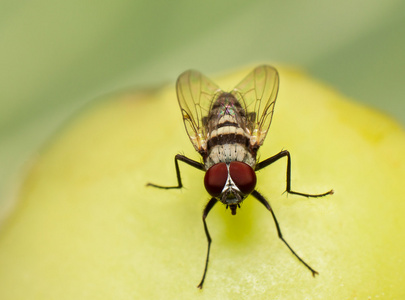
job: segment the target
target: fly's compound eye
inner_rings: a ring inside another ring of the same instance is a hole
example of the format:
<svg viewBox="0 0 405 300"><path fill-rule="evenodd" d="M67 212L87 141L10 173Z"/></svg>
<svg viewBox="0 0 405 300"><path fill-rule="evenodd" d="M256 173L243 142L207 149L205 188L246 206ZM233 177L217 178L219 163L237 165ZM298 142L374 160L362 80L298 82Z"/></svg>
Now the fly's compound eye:
<svg viewBox="0 0 405 300"><path fill-rule="evenodd" d="M247 195L251 193L254 189L256 184L256 175L252 167L242 162L235 161L230 163L229 170L231 178L236 185L243 194Z"/></svg>
<svg viewBox="0 0 405 300"><path fill-rule="evenodd" d="M228 175L228 172L227 167L225 163L218 163L209 168L205 174L204 180L204 184L206 189L211 196L216 197L220 195L226 183Z"/></svg>

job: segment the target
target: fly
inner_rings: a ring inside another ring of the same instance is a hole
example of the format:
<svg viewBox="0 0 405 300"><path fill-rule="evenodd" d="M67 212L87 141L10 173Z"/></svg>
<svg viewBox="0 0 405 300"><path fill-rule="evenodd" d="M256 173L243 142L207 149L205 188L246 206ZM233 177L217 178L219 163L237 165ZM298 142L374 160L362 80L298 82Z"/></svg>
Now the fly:
<svg viewBox="0 0 405 300"><path fill-rule="evenodd" d="M271 123L279 86L279 76L277 70L270 66L263 65L256 68L249 74L230 92L224 92L214 83L199 72L192 69L181 74L176 82L177 97L186 131L195 149L202 157L202 163L179 154L175 156L175 166L178 186L162 186L148 183L148 186L164 189L181 189L182 185L178 160L205 172L204 185L211 198L205 206L202 217L204 228L208 243L208 247L203 275L198 287L202 288L207 272L211 244L212 240L210 236L206 221L208 214L218 201L230 208L232 215L235 215L240 205L248 195L252 195L269 210L274 220L279 237L293 254L315 277L318 273L301 258L296 253L282 236L281 230L275 215L269 203L255 188L257 179L255 172L264 168L282 158L287 157L286 184L286 193L309 197L322 197L333 193L333 190L320 194L309 194L293 191L291 187L291 157L288 151L284 150L273 156L259 162L256 160L257 153L267 134Z"/></svg>

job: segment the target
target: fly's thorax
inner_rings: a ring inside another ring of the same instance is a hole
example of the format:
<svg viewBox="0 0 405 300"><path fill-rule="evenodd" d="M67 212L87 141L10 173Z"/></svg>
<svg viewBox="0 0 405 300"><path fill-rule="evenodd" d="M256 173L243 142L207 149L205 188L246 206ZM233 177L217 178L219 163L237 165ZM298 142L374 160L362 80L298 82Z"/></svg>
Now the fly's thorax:
<svg viewBox="0 0 405 300"><path fill-rule="evenodd" d="M250 137L248 133L236 123L231 121L234 120L230 116L226 115L218 120L218 126L209 132L207 142L207 156L204 161L206 169L209 169L211 166L221 162L229 163L233 161L237 161L244 162L254 168L256 161L255 153L251 151L250 144Z"/></svg>
<svg viewBox="0 0 405 300"><path fill-rule="evenodd" d="M209 153L204 162L205 167L206 171L214 165L222 162L228 164L234 161L242 162L254 168L256 162L256 158L250 153L246 147L237 143L229 144L217 145L210 149Z"/></svg>
<svg viewBox="0 0 405 300"><path fill-rule="evenodd" d="M207 171L211 166L221 162L229 163L233 161L237 161L244 162L252 167L256 164L255 155L251 150L250 143L250 134L246 128L246 116L241 106L231 94L222 94L214 104L207 120L207 154L204 160Z"/></svg>
<svg viewBox="0 0 405 300"><path fill-rule="evenodd" d="M250 134L246 127L246 115L244 110L240 104L233 95L225 93L218 97L212 106L209 116L206 120L207 136L207 154L204 158L204 162L206 170L204 181L205 186L210 195L218 199L224 204L231 208L232 214L236 214L236 209L239 205L254 189L256 182L256 176L254 171L254 167L256 163L256 157L255 152L251 151L250 142Z"/></svg>

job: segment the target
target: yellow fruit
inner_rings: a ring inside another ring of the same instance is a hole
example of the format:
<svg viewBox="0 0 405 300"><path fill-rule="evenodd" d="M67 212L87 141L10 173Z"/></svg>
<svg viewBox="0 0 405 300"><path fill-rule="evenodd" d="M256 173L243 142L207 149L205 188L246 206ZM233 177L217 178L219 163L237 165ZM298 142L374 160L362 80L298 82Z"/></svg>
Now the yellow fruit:
<svg viewBox="0 0 405 300"><path fill-rule="evenodd" d="M211 299L381 299L403 299L405 295L405 205L403 188L405 175L405 134L398 124L373 110L347 100L343 96L298 72L280 67L280 90L270 131L260 152L262 160L286 148L292 154L292 189L306 193L321 193L333 188L335 195L314 199L284 194L286 161L281 160L259 172L257 188L272 204L285 238L300 256L320 273L316 278L294 257L278 237L271 215L254 197L248 197L235 217L219 203L206 219L213 239L210 263L203 291L196 288L203 271L207 243L201 219L202 210L209 197L203 186L203 173L181 163L184 190L161 190L144 186L148 182L166 185L175 185L174 155L180 152L193 159L200 160L185 133L173 86L151 91L117 94L89 108L59 132L57 137L41 151L21 189L18 206L3 226L0 235L0 299L193 299L197 297ZM230 89L251 70L246 69L216 81L223 89Z"/></svg>

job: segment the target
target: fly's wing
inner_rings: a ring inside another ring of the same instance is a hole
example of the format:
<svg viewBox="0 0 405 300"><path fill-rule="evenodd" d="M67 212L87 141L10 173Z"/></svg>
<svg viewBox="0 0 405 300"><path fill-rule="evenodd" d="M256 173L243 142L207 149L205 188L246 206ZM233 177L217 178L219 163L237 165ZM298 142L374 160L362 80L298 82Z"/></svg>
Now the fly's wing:
<svg viewBox="0 0 405 300"><path fill-rule="evenodd" d="M247 129L251 135L250 142L252 148L257 149L262 145L269 129L271 122L279 86L279 76L277 70L270 66L263 65L256 68L241 81L234 89L232 93L244 108L247 115Z"/></svg>
<svg viewBox="0 0 405 300"><path fill-rule="evenodd" d="M201 154L206 153L207 145L207 131L204 122L209 113L212 102L216 96L217 93L221 91L218 86L211 81L199 72L194 70L190 70L181 74L178 79L176 84L177 96L185 127L188 135L195 149Z"/></svg>

